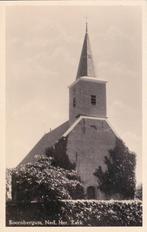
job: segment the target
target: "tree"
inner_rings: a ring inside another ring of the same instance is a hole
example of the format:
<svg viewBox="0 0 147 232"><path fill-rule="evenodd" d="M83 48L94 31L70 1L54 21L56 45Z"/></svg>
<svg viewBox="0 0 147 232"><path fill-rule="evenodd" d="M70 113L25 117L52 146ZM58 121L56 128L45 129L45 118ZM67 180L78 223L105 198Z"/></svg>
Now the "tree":
<svg viewBox="0 0 147 232"><path fill-rule="evenodd" d="M58 142L53 146L46 149L46 156L51 157L49 156L53 157L53 165L57 167L59 166L59 167L70 170L75 169L75 163L71 163L68 156L66 152L67 148L67 137L63 137L61 138L60 138Z"/></svg>
<svg viewBox="0 0 147 232"><path fill-rule="evenodd" d="M105 171L103 171L101 166L98 167L94 174L98 179L98 181L99 189L106 194L106 196L112 197L112 196L116 194L120 195L122 199L130 199L134 198L136 181L135 180L135 169L136 163L135 154L129 151L129 150L125 145L121 139L117 138L115 148L109 151L109 155L108 157L106 156L104 161L107 167Z"/></svg>
<svg viewBox="0 0 147 232"><path fill-rule="evenodd" d="M11 174L12 176L11 171L12 173L11 169L6 169L6 199L7 201L11 200L12 196L11 195Z"/></svg>
<svg viewBox="0 0 147 232"><path fill-rule="evenodd" d="M23 165L18 168L14 169L13 172L14 186L16 194L16 199L19 201L30 201L35 200L43 202L50 200L68 199L77 198L83 198L84 193L82 183L81 185L80 179L75 170L71 170L73 171L66 170L62 168L53 166L54 161L52 157L41 156L37 158L36 162ZM78 191L78 196L77 194Z"/></svg>

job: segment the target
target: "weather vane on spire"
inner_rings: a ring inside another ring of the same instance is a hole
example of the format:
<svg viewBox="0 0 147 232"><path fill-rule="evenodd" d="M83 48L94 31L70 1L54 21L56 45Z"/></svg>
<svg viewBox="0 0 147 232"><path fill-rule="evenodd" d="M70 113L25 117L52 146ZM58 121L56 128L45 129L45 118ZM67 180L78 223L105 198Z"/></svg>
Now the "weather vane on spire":
<svg viewBox="0 0 147 232"><path fill-rule="evenodd" d="M88 33L88 20L86 15L86 33Z"/></svg>

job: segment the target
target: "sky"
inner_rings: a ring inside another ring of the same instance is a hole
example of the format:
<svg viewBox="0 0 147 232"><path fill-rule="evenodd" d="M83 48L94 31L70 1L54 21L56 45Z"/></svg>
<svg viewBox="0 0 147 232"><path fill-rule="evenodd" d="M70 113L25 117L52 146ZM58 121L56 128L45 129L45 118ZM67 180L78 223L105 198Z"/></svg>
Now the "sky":
<svg viewBox="0 0 147 232"><path fill-rule="evenodd" d="M16 166L32 148L44 134L55 128L62 123L68 120L68 99L68 86L75 80L81 51L85 32L85 26L86 16L88 19L88 29L97 77L100 80L107 80L107 111L108 119L114 130L123 140L129 148L137 154L137 181L141 183L141 179L142 131L142 112L141 101L142 91L141 87L142 83L142 72L141 68L142 64L141 23L141 8L138 6L48 6L8 6L6 12L6 166L10 168Z"/></svg>

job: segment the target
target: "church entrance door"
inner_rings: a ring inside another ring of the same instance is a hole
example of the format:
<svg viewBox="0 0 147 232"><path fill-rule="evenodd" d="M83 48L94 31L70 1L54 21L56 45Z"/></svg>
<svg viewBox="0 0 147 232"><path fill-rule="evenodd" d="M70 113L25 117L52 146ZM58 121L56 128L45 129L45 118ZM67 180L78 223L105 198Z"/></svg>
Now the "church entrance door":
<svg viewBox="0 0 147 232"><path fill-rule="evenodd" d="M87 198L90 199L96 199L96 194L95 187L93 186L89 186L87 189Z"/></svg>

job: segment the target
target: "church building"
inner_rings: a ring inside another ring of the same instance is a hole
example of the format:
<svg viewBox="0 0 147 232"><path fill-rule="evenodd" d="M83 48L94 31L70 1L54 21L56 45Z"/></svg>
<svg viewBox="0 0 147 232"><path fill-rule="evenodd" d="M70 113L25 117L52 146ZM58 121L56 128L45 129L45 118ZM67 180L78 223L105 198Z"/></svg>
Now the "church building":
<svg viewBox="0 0 147 232"><path fill-rule="evenodd" d="M79 175L84 186L85 192L88 199L100 199L104 200L105 198L104 194L98 189L98 184L96 176L93 173L100 165L104 171L106 167L104 160L104 157L109 155L109 150L115 147L117 137L110 125L107 117L106 90L106 86L107 82L102 80L98 80L96 77L91 49L90 46L87 24L86 25L86 30L80 59L76 78L74 82L69 86L69 120L65 122L61 125L55 129L44 135L40 140L33 148L29 153L21 162L19 165L34 161L37 154L45 154L47 148L54 146L61 138L67 138L67 143L66 152L71 162L76 164L76 169Z"/></svg>

